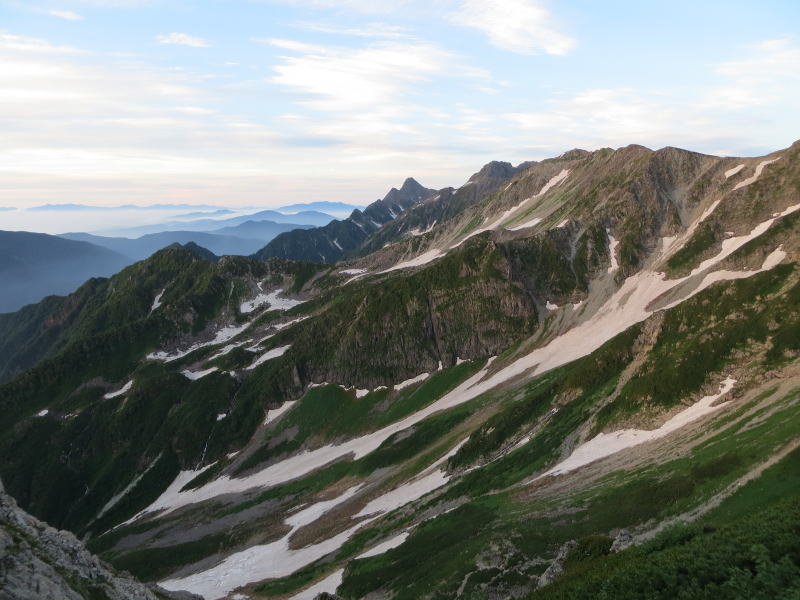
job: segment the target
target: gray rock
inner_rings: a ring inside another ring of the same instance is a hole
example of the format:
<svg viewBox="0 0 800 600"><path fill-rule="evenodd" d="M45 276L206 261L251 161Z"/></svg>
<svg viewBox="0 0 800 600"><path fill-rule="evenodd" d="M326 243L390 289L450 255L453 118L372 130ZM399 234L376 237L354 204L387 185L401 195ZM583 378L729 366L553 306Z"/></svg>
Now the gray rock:
<svg viewBox="0 0 800 600"><path fill-rule="evenodd" d="M564 572L564 563L569 553L577 544L573 539L563 544L555 558L550 565L540 577L539 576L538 587L540 588L553 582Z"/></svg>
<svg viewBox="0 0 800 600"><path fill-rule="evenodd" d="M147 587L128 576L117 574L88 551L72 533L57 530L36 519L19 508L13 498L6 494L0 482L0 600L80 600L91 597L103 597L112 600L157 600L157 596Z"/></svg>
<svg viewBox="0 0 800 600"><path fill-rule="evenodd" d="M613 553L621 551L626 549L634 544L634 537L628 530L622 529L617 533L609 551Z"/></svg>

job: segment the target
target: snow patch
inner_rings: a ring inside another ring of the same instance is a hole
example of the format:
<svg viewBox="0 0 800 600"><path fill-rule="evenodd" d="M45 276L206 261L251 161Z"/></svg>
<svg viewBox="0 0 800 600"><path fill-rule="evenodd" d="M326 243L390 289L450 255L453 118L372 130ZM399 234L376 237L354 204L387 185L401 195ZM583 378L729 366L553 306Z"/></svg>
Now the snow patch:
<svg viewBox="0 0 800 600"><path fill-rule="evenodd" d="M214 338L207 342L202 342L195 344L184 350L171 354L161 351L150 353L145 357L149 360L158 360L166 362L171 362L181 358L203 347L221 344L237 336L250 326L250 322L237 327L233 325L224 327L217 331Z"/></svg>
<svg viewBox="0 0 800 600"><path fill-rule="evenodd" d="M355 461L375 450L389 437L422 421L433 414L459 405L474 397L471 392L486 376L494 357L487 362L485 367L439 399L408 416L381 429L336 445L332 444L297 454L267 467L256 473L240 478L234 478L224 475L192 490L179 491L197 472L180 481L176 480L161 496L134 518L146 513L163 510L165 514L183 506L207 500L223 494L234 493L281 484L304 475L350 454ZM289 410L283 406L279 410Z"/></svg>
<svg viewBox="0 0 800 600"><path fill-rule="evenodd" d="M727 179L735 175L740 172L744 167L745 169L745 164L743 163L724 172L724 175L726 179Z"/></svg>
<svg viewBox="0 0 800 600"><path fill-rule="evenodd" d="M245 368L245 370L250 370L254 369L265 362L272 359L282 356L292 345L283 346L271 349L255 359L251 365Z"/></svg>
<svg viewBox="0 0 800 600"><path fill-rule="evenodd" d="M565 460L536 478L566 473L623 450L646 442L664 437L692 422L719 409L723 405L714 405L716 401L732 389L737 380L728 377L721 383L719 391L715 394L703 397L696 403L675 415L657 429L651 430L624 429L606 434L601 432L591 440L581 445Z"/></svg>
<svg viewBox="0 0 800 600"><path fill-rule="evenodd" d="M401 390L405 388L425 380L430 374L426 372L419 375L396 384L393 386L395 390Z"/></svg>
<svg viewBox="0 0 800 600"><path fill-rule="evenodd" d="M431 262L444 255L440 249L432 249L410 260L401 262L385 270L378 272L381 274L391 272L397 270L414 267L421 266Z"/></svg>
<svg viewBox="0 0 800 600"><path fill-rule="evenodd" d="M49 414L49 410L48 409L44 409L36 413L36 417L43 417Z"/></svg>
<svg viewBox="0 0 800 600"><path fill-rule="evenodd" d="M291 409L298 401L285 401L279 408L275 409L268 410L265 415L265 419L263 425L276 422L280 417Z"/></svg>
<svg viewBox="0 0 800 600"><path fill-rule="evenodd" d="M509 231L516 231L532 227L540 223L543 219L540 217L537 217L518 225L511 227L505 227Z"/></svg>
<svg viewBox="0 0 800 600"><path fill-rule="evenodd" d="M218 413L216 417L216 421L220 421L226 418L227 417L227 413Z"/></svg>
<svg viewBox="0 0 800 600"><path fill-rule="evenodd" d="M531 200L541 197L554 187L563 181L569 174L569 169L563 169L560 173L550 179L537 194L523 200L518 204L507 210L489 225L482 227L465 236L462 240L451 246L451 249L454 249L470 238L486 231L497 229L502 223L507 221L515 213Z"/></svg>
<svg viewBox="0 0 800 600"><path fill-rule="evenodd" d="M568 218L566 219L565 219L558 224L557 223L556 228L562 228L566 226L569 222L569 218Z"/></svg>
<svg viewBox="0 0 800 600"><path fill-rule="evenodd" d="M766 166L780 160L781 157L777 157L777 158L760 162L755 169L754 174L750 177L738 183L733 189L734 191L751 184L755 182L760 176L765 166Z"/></svg>
<svg viewBox="0 0 800 600"><path fill-rule="evenodd" d="M321 593L326 592L329 594L335 594L337 588L342 584L344 569L339 569L310 587L292 596L289 600L313 600Z"/></svg>
<svg viewBox="0 0 800 600"><path fill-rule="evenodd" d="M293 528L284 537L277 541L266 544L254 546L226 557L221 563L207 570L178 579L172 579L160 582L161 586L171 591L186 590L202 595L206 600L215 600L227 596L232 590L252 582L272 578L284 577L335 550L365 523L362 523L322 542L294 550L289 548L289 539L294 532L301 527L315 521L329 510L351 498L361 488L360 484L351 488L335 499L317 503L290 516L285 522Z"/></svg>
<svg viewBox="0 0 800 600"><path fill-rule="evenodd" d="M559 306L547 300L546 305L547 310L552 311L559 309Z"/></svg>
<svg viewBox="0 0 800 600"><path fill-rule="evenodd" d="M286 298L280 296L284 289L279 289L267 294L260 293L252 300L241 304L240 308L240 312L244 314L253 312L255 309L267 304L270 309L275 310L287 310L305 302L303 301Z"/></svg>
<svg viewBox="0 0 800 600"><path fill-rule="evenodd" d="M355 558L357 559L361 559L379 555L384 553L403 544L410 534L410 532L405 531L375 546Z"/></svg>
<svg viewBox="0 0 800 600"><path fill-rule="evenodd" d="M280 330L284 329L309 318L311 315L304 315L306 316L299 317L290 321L282 323L272 325L275 329Z"/></svg>
<svg viewBox="0 0 800 600"><path fill-rule="evenodd" d="M126 393L131 389L133 384L133 380L129 380L123 387L118 390L104 394L103 399L111 399L122 395Z"/></svg>
<svg viewBox="0 0 800 600"><path fill-rule="evenodd" d="M432 231L438 220L434 220L426 229L422 230L418 227L411 229L407 233L412 236L418 236L426 234Z"/></svg>
<svg viewBox="0 0 800 600"><path fill-rule="evenodd" d="M194 372L190 370L183 370L182 373L185 377L191 380L196 380L200 379L213 372L218 371L218 367L212 367L205 370Z"/></svg>
<svg viewBox="0 0 800 600"><path fill-rule="evenodd" d="M611 235L610 230L607 229L606 231L609 241L609 247L610 261L611 263L608 269L608 274L614 273L618 270L619 266L618 261L616 254L616 250L620 242Z"/></svg>
<svg viewBox="0 0 800 600"><path fill-rule="evenodd" d="M339 273L345 275L357 275L362 274L367 272L367 269L363 269L356 268L352 269L345 269L340 271Z"/></svg>
<svg viewBox="0 0 800 600"><path fill-rule="evenodd" d="M151 307L150 312L151 313L161 306L162 304L161 300L166 288L163 288L155 297Z"/></svg>

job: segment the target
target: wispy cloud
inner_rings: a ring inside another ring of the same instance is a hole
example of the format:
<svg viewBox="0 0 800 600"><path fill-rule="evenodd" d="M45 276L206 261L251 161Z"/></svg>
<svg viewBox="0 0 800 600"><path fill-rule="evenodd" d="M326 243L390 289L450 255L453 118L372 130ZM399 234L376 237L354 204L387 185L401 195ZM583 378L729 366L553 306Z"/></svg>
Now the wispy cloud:
<svg viewBox="0 0 800 600"><path fill-rule="evenodd" d="M410 84L423 81L440 72L452 63L452 55L435 44L423 42L404 43L396 42L377 42L362 48L311 45L291 40L273 39L266 42L294 54L281 57L282 62L274 67L275 74L271 81L304 95L303 105L314 109L330 111L375 110L402 103Z"/></svg>
<svg viewBox="0 0 800 600"><path fill-rule="evenodd" d="M211 45L207 40L189 35L184 33L172 32L173 33L158 35L155 39L162 44L170 44L201 48L211 47Z"/></svg>
<svg viewBox="0 0 800 600"><path fill-rule="evenodd" d="M549 11L537 0L463 0L458 10L451 17L454 23L480 30L488 36L490 42L496 47L520 54L536 54L542 52L554 55L562 55L568 53L575 45L575 40L558 30Z"/></svg>
<svg viewBox="0 0 800 600"><path fill-rule="evenodd" d="M83 16L72 11L67 10L47 9L40 9L38 12L62 19L72 21L80 21L84 19Z"/></svg>
<svg viewBox="0 0 800 600"><path fill-rule="evenodd" d="M82 52L74 47L64 46L58 46L42 39L13 34L0 30L0 50L4 50L27 53L56 54L76 54Z"/></svg>
<svg viewBox="0 0 800 600"><path fill-rule="evenodd" d="M296 24L297 27L304 30L320 33L358 37L393 39L407 39L413 37L406 27L391 25L379 22L369 23L360 27L343 27L327 23L311 22L301 22Z"/></svg>

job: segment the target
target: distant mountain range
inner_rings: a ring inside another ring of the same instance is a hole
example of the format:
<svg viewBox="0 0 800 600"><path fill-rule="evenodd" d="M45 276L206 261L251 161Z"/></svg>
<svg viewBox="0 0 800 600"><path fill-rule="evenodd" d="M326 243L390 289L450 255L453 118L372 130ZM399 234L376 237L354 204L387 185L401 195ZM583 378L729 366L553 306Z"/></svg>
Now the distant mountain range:
<svg viewBox="0 0 800 600"><path fill-rule="evenodd" d="M285 231L304 226L324 226L335 218L331 215L314 211L305 211L290 215L286 215L273 210L264 210L253 213L222 219L201 218L192 220L174 220L147 225L124 228L116 228L94 233L105 235L132 237L164 231L202 231L215 232L219 229L236 226L248 221L270 221L274 223L286 224L291 226Z"/></svg>
<svg viewBox="0 0 800 600"><path fill-rule="evenodd" d="M340 202L319 201L315 202L291 204L277 208L276 210L288 213L293 213L303 211L319 211L339 216L344 215L349 215L353 210L364 209L365 205L356 205Z"/></svg>
<svg viewBox="0 0 800 600"><path fill-rule="evenodd" d="M284 225L266 222L261 228L264 238L250 238L232 235L191 231L166 231L144 235L134 239L123 237L98 236L86 233L69 233L61 235L62 238L87 242L112 250L126 256L132 262L146 258L161 249L174 243L184 244L193 242L208 249L217 255L249 255L259 250L270 239L279 233L302 226L293 225Z"/></svg>
<svg viewBox="0 0 800 600"><path fill-rule="evenodd" d="M109 249L83 241L71 240L45 234L24 232L0 231L0 297L0 312L12 312L27 304L37 302L47 295L70 293L89 278L111 275L131 263L129 258Z"/></svg>

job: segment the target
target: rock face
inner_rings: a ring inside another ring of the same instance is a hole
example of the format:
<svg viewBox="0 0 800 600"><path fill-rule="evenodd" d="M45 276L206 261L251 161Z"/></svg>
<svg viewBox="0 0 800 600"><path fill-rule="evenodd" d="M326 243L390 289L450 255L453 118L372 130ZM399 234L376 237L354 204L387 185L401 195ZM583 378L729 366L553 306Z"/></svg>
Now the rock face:
<svg viewBox="0 0 800 600"><path fill-rule="evenodd" d="M156 600L157 596L147 587L131 578L114 573L97 558L87 551L80 541L71 533L57 530L37 520L20 509L12 498L6 494L0 482L0 600L82 600L86 598L101 598L111 600Z"/></svg>

